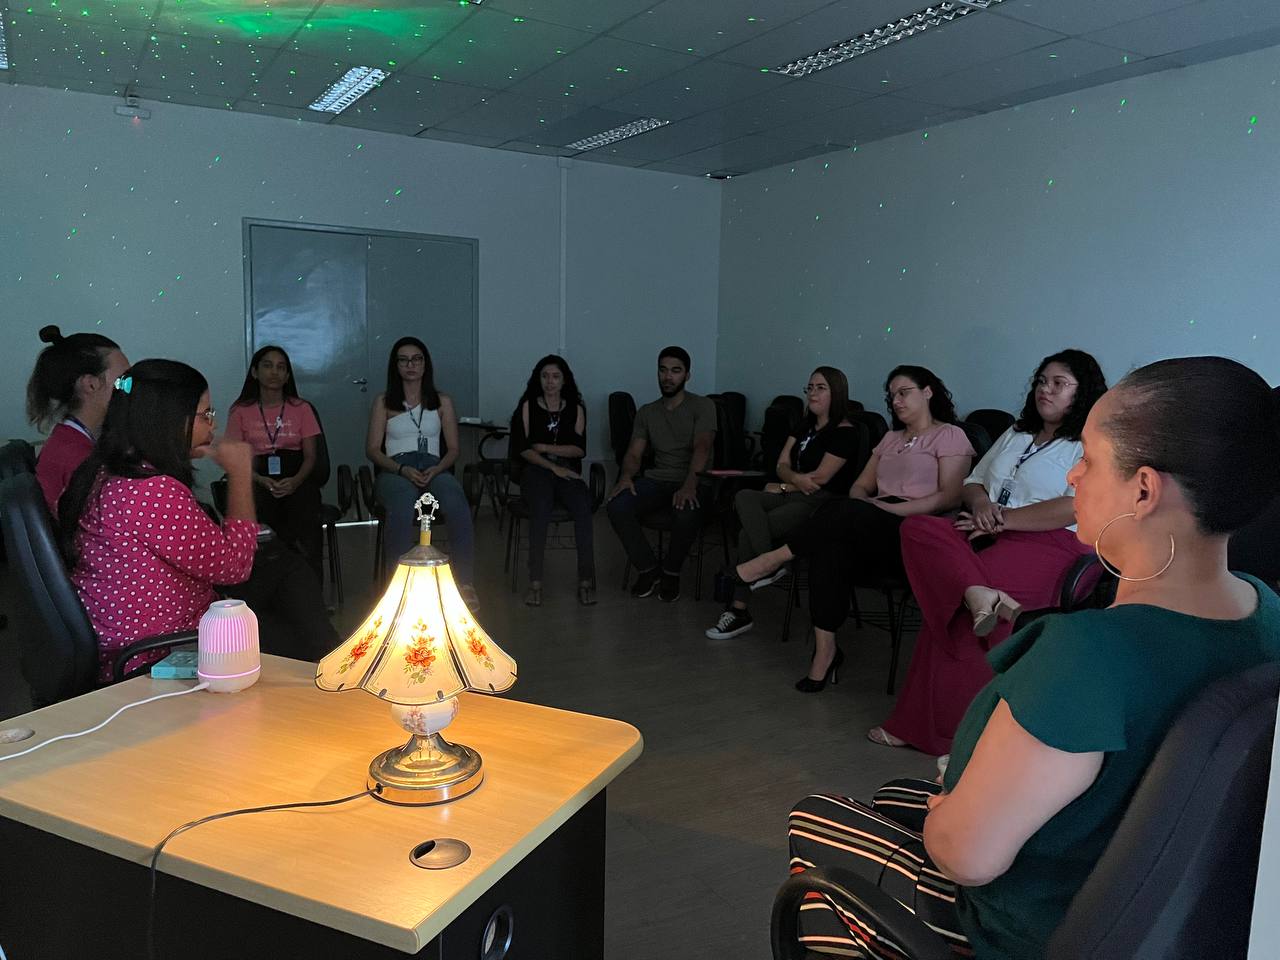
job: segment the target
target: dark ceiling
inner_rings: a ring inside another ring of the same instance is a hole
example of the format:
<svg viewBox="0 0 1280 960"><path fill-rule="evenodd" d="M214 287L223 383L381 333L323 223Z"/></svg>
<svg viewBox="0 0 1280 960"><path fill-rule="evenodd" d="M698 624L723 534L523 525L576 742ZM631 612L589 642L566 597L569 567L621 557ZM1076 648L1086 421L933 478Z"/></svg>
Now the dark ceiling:
<svg viewBox="0 0 1280 960"><path fill-rule="evenodd" d="M337 0L3 0L9 69L0 71L3 81L195 105L695 175L741 173L1139 74L1169 69L1280 43L1280 1L1260 0L1007 0L802 79L790 79L773 68L923 9L922 0L726 0L380 0L357 3ZM350 66L377 66L391 77L336 118L306 107ZM564 145L645 116L671 121L655 130L580 155Z"/></svg>

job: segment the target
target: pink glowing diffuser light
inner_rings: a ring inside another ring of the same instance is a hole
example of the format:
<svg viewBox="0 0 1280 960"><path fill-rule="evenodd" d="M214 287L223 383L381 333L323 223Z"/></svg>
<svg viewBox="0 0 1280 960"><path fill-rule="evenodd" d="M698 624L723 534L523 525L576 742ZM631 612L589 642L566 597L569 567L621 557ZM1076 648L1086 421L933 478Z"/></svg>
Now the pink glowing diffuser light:
<svg viewBox="0 0 1280 960"><path fill-rule="evenodd" d="M213 602L200 621L198 631L198 679L208 683L210 692L235 692L253 685L260 676L259 632L256 616L243 600L230 599Z"/></svg>

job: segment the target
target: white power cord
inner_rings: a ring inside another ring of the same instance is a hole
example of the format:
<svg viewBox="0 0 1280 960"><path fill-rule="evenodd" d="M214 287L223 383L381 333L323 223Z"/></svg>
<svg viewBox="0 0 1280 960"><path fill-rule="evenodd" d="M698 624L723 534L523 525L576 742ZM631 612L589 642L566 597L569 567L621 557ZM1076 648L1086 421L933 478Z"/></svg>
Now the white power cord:
<svg viewBox="0 0 1280 960"><path fill-rule="evenodd" d="M89 729L74 733L61 735L40 743L14 754L0 756L0 761L11 760L31 753L56 742L81 737L101 730L126 710L163 699L185 695L208 688L209 684L204 682L187 689L162 694L124 705L118 709L104 721ZM6 960L2 948L0 948L0 960Z"/></svg>

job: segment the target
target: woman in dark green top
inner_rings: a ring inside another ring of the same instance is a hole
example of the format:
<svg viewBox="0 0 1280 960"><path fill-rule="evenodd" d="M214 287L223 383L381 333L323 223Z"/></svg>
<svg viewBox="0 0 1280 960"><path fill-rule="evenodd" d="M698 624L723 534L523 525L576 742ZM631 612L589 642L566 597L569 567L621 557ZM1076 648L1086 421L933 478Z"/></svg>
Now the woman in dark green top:
<svg viewBox="0 0 1280 960"><path fill-rule="evenodd" d="M1226 563L1228 535L1255 517L1280 490L1280 416L1270 389L1257 374L1232 360L1204 356L1158 362L1131 373L1093 408L1083 434L1084 457L1067 478L1074 487L1078 532L1121 577L1112 608L1043 618L988 655L997 676L976 698L960 726L941 787L923 782L897 783L869 807L844 798L810 797L792 811L792 870L834 863L869 875L978 960L1025 960L1042 956L1049 937L1111 838L1146 767L1182 707L1212 680L1280 657L1280 600L1259 581L1229 573ZM835 948L840 939L875 937L852 917L838 922L824 909L805 913L801 928L812 949ZM912 807L928 809L920 833L907 829Z"/></svg>

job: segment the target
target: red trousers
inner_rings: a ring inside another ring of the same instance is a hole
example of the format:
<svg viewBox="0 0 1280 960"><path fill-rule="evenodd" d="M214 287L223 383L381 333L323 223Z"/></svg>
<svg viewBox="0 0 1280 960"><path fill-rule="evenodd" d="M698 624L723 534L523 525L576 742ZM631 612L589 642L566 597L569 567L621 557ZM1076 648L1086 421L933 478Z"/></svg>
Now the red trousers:
<svg viewBox="0 0 1280 960"><path fill-rule="evenodd" d="M984 655L1010 635L1011 625L1001 622L985 639L974 636L971 613L963 604L964 590L976 584L1004 590L1028 610L1056 606L1065 572L1078 557L1092 550L1078 541L1073 531L1002 532L991 546L975 553L964 533L955 530L949 517L917 516L907 518L900 528L903 563L923 619L906 680L884 730L933 756L948 753L959 722L975 695L994 675Z"/></svg>

